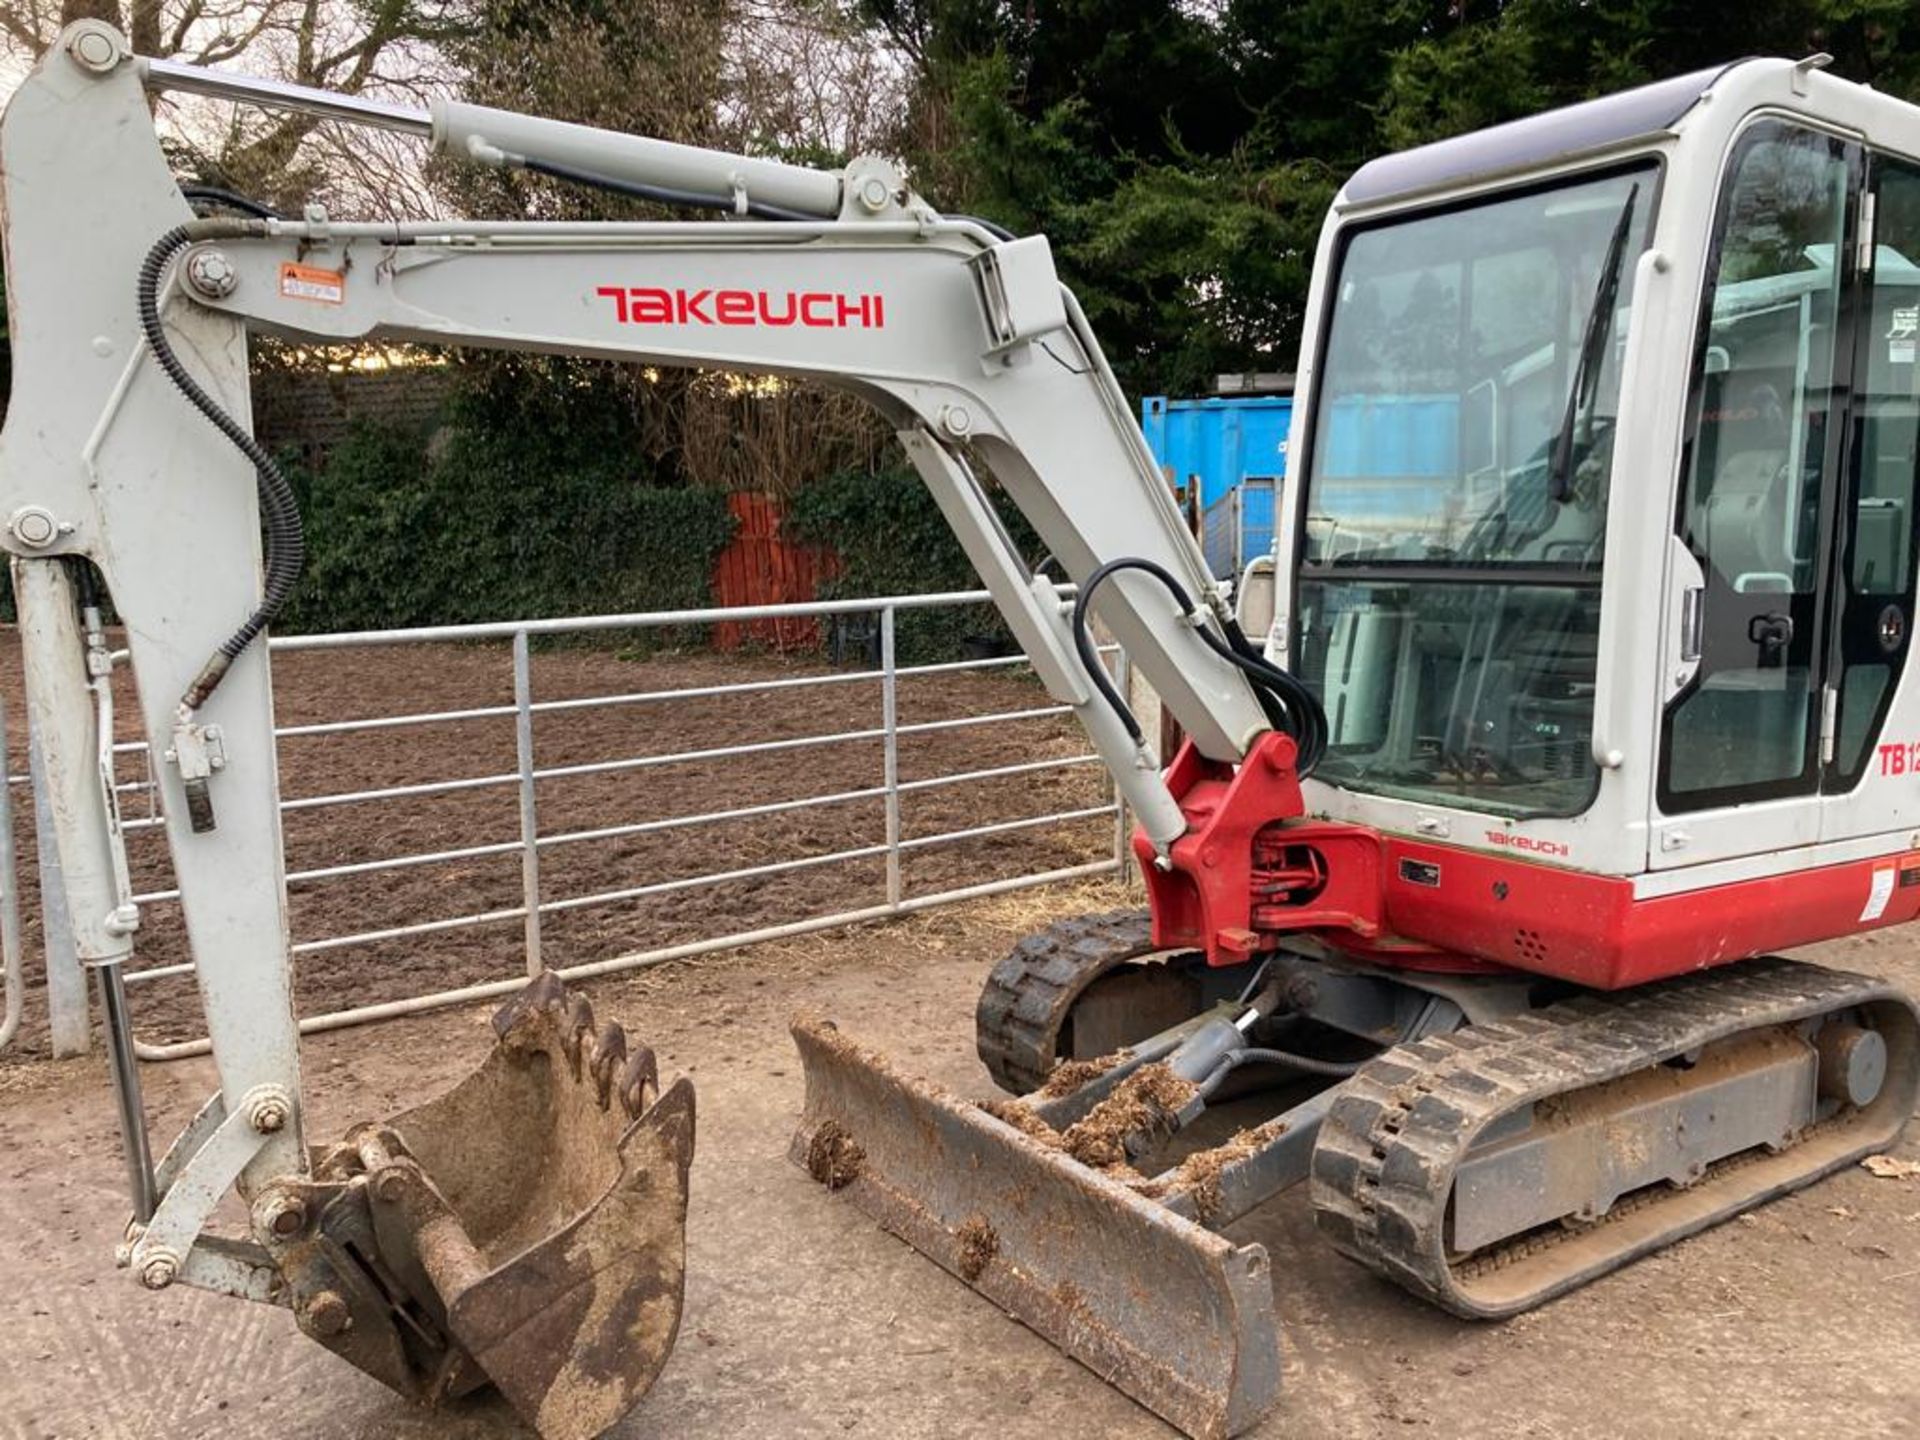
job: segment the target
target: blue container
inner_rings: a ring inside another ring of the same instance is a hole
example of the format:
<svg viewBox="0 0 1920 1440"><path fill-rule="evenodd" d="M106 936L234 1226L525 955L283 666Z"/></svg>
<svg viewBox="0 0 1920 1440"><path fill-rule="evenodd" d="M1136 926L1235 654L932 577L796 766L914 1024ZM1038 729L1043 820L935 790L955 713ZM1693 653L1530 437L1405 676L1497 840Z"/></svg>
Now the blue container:
<svg viewBox="0 0 1920 1440"><path fill-rule="evenodd" d="M1151 450L1175 487L1196 502L1202 547L1216 576L1234 577L1250 558L1271 551L1293 408L1292 397L1261 396L1182 400L1151 396L1142 402L1142 427ZM1351 519L1383 521L1430 513L1443 505L1454 487L1460 466L1460 403L1450 394L1377 395L1349 394L1332 399L1323 412L1324 433L1314 483L1323 502Z"/></svg>
<svg viewBox="0 0 1920 1440"><path fill-rule="evenodd" d="M1209 507L1250 476L1278 480L1284 475L1293 404L1291 397L1265 396L1174 400L1158 395L1142 401L1142 429L1158 462L1182 491L1197 482L1200 507Z"/></svg>
<svg viewBox="0 0 1920 1440"><path fill-rule="evenodd" d="M1142 428L1156 460L1178 490L1191 496L1202 521L1201 540L1211 569L1217 576L1234 577L1249 559L1272 550L1277 495L1282 485L1293 406L1291 396L1253 396L1183 400L1149 396L1142 404Z"/></svg>

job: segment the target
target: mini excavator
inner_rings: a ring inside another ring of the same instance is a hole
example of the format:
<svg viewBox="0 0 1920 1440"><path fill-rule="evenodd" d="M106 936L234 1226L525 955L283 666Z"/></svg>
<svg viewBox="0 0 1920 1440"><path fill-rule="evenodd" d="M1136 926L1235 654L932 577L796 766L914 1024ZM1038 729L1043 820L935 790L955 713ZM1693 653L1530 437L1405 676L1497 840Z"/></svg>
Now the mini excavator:
<svg viewBox="0 0 1920 1440"><path fill-rule="evenodd" d="M1280 1366L1268 1254L1221 1233L1236 1217L1302 1181L1323 1236L1361 1264L1462 1317L1508 1317L1892 1143L1920 1092L1920 1017L1889 984L1768 953L1911 920L1920 904L1920 684L1905 675L1914 607L1920 360L1920 110L1798 62L1749 60L1370 162L1338 194L1317 253L1277 556L1238 596L1210 573L1044 240L932 209L884 159L828 173L446 101L421 111L133 55L117 31L83 20L41 60L0 121L15 386L0 446L0 541L12 558L28 690L81 957L100 974L135 1198L123 1259L149 1288L185 1283L291 1307L303 1331L403 1393L430 1401L491 1382L549 1438L598 1434L646 1392L677 1329L693 1095L547 975L508 1002L481 1070L442 1099L310 1151L303 1142L264 630L300 572L301 530L283 475L248 427L246 335L452 343L813 378L863 396L889 421L1048 690L1081 720L1132 816L1148 907L1068 920L1022 942L989 976L976 1014L980 1059L1010 1097L976 1104L906 1075L823 1020L795 1023L808 1088L793 1158L946 1269L1192 1436L1242 1432L1278 1403ZM149 92L185 92L416 135L447 156L726 214L725 223L403 222L196 212L166 167ZM108 768L111 673L123 658L137 680L221 1087L157 1165L148 1164L119 975L137 930ZM1097 656L1096 616L1186 734L1167 768ZM1026 566L985 496L983 469L1034 525L1074 590ZM237 1184L250 1233L212 1234L214 1203ZM101 585L128 629L124 658L104 641Z"/></svg>

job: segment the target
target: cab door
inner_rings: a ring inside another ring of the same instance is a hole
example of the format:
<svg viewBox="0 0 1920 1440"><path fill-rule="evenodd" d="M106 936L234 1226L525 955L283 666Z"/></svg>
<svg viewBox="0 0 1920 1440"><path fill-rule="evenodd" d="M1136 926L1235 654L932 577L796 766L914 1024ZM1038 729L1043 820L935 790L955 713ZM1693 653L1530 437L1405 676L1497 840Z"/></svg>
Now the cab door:
<svg viewBox="0 0 1920 1440"><path fill-rule="evenodd" d="M1920 164L1870 153L1867 166L1873 243L1860 250L1845 494L1839 508L1834 625L1829 663L1832 716L1823 783L1822 840L1846 839L1914 827L1920 816L1920 695L1900 691L1912 647L1920 510L1915 503L1920 473L1920 263Z"/></svg>
<svg viewBox="0 0 1920 1440"><path fill-rule="evenodd" d="M1850 329L1857 285L1855 243L1865 166L1860 147L1836 137L1776 120L1746 130L1731 155L1717 215L1692 373L1674 545L1677 664L1668 668L1651 864L1665 868L1813 843L1819 837L1822 776L1832 706L1836 518L1848 460L1849 389L1855 362Z"/></svg>

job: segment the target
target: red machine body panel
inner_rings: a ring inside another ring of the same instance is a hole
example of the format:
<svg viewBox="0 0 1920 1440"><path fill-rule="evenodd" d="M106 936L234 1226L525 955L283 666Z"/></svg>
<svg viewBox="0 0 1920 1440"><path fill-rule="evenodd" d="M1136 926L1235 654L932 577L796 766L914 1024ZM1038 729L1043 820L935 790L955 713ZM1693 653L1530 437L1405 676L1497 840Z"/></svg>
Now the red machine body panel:
<svg viewBox="0 0 1920 1440"><path fill-rule="evenodd" d="M1920 851L1854 861L1651 898L1635 898L1632 882L1519 858L1386 835L1363 826L1305 819L1288 736L1265 735L1239 767L1219 766L1185 746L1168 772L1168 782L1192 824L1161 867L1144 835L1135 836L1160 947L1203 950L1212 965L1234 964L1282 945L1289 934L1308 934L1369 963L1396 968L1471 972L1498 969L1543 975L1598 989L1615 989L1920 918Z"/></svg>
<svg viewBox="0 0 1920 1440"><path fill-rule="evenodd" d="M1385 911L1390 932L1448 951L1601 989L1620 989L1703 968L1912 920L1920 915L1920 853L1881 857L1748 880L1665 896L1635 899L1631 882L1465 850L1389 838ZM1438 868L1440 882L1429 887L1404 880L1401 861ZM1879 894L1879 913L1868 917Z"/></svg>

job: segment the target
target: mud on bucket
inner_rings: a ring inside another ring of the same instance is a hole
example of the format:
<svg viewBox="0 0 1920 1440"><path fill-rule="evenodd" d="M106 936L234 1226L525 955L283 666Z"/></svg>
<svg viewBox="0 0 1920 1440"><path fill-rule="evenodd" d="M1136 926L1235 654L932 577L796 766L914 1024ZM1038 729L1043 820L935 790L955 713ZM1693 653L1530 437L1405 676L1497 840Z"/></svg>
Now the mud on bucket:
<svg viewBox="0 0 1920 1440"><path fill-rule="evenodd" d="M596 1030L591 1007L547 972L494 1016L498 1042L477 1071L443 1096L381 1124L361 1125L316 1158L311 1181L280 1184L254 1201L255 1231L273 1253L304 1331L404 1395L430 1404L492 1383L545 1440L584 1440L610 1427L650 1389L674 1344L682 1308L687 1180L694 1138L694 1095L684 1078L661 1094L652 1050L629 1045L617 1023Z"/></svg>

